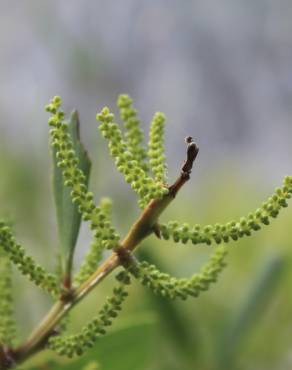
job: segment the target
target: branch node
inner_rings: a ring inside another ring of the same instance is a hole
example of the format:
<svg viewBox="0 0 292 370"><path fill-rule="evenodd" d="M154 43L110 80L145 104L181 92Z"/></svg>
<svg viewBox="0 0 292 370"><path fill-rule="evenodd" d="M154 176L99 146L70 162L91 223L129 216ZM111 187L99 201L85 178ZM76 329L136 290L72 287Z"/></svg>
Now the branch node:
<svg viewBox="0 0 292 370"><path fill-rule="evenodd" d="M63 288L63 290L60 296L60 301L66 304L67 303L69 303L73 301L76 295L76 290L73 288Z"/></svg>
<svg viewBox="0 0 292 370"><path fill-rule="evenodd" d="M130 265L131 266L135 258L129 249L126 248L122 246L117 246L119 247L114 248L114 251L118 257L121 265L127 269Z"/></svg>

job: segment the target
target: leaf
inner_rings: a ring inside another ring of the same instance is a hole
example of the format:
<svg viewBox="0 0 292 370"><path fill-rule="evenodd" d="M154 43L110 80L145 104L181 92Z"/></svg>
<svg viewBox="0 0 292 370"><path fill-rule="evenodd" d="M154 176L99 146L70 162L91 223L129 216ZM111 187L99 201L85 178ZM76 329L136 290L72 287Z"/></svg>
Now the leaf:
<svg viewBox="0 0 292 370"><path fill-rule="evenodd" d="M70 195L70 189L64 186L64 181L61 169L57 167L56 151L53 149L53 189L56 211L59 240L61 250L62 266L64 275L70 277L72 265L73 256L79 232L81 221L81 216L76 205L72 203ZM91 162L85 149L80 140L80 133L79 129L80 125L78 113L77 111L73 111L68 124L68 131L71 136L73 144L73 148L79 161L78 167L82 170L86 178L86 185L88 185L91 166Z"/></svg>
<svg viewBox="0 0 292 370"><path fill-rule="evenodd" d="M230 323L220 341L219 350L219 368L221 369L233 368L233 361L235 358L240 345L254 327L260 318L264 313L265 309L274 296L275 290L280 280L283 271L286 266L286 257L279 255L277 255L270 258L255 278L254 283L250 291L247 295L241 308L239 308L238 312Z"/></svg>

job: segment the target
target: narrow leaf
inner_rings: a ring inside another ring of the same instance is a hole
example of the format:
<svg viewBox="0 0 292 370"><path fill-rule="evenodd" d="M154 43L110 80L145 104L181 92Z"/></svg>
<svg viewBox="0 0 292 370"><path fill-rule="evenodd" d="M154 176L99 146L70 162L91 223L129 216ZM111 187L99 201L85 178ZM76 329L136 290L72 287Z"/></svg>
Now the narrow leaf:
<svg viewBox="0 0 292 370"><path fill-rule="evenodd" d="M73 204L70 195L70 189L64 186L64 181L61 169L57 167L57 162L55 150L54 149L53 158L53 191L56 210L58 230L64 276L70 280L73 256L79 232L81 221L81 216L78 211L77 206ZM80 125L78 113L77 111L73 111L68 126L68 130L72 140L74 150L79 161L78 167L82 170L86 178L86 185L88 185L91 166L91 162L83 145L80 140Z"/></svg>
<svg viewBox="0 0 292 370"><path fill-rule="evenodd" d="M222 369L232 368L238 350L240 346L263 314L274 296L277 285L282 277L282 273L286 266L286 257L279 255L275 255L269 259L255 278L252 287L245 298L241 308L239 309L227 328L223 336L220 340L219 353L219 368Z"/></svg>

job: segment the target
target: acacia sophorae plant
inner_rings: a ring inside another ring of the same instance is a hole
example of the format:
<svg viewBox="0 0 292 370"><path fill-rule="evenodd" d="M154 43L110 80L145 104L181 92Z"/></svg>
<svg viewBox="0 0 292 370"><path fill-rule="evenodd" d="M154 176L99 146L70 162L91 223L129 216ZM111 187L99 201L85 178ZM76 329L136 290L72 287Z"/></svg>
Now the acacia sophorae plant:
<svg viewBox="0 0 292 370"><path fill-rule="evenodd" d="M58 275L48 272L35 261L16 240L8 224L1 220L0 224L0 369L13 368L41 350L48 348L60 355L69 357L80 356L102 336L118 315L124 301L128 295L128 286L132 280L137 280L155 293L169 299L197 297L214 283L225 265L226 245L229 241L248 236L270 222L271 218L277 217L281 208L286 207L292 192L292 177L285 177L283 186L276 189L275 193L255 211L240 219L223 224L207 225L207 226L183 224L173 221L162 223L160 217L186 182L190 179L191 171L199 150L192 137L186 138L186 157L177 179L171 184L167 183L164 150L164 137L165 115L157 112L151 122L148 148L144 144L144 138L136 111L132 105L132 100L126 95L120 95L117 103L125 130L124 134L110 111L106 106L97 116L100 134L107 140L110 153L118 170L137 195L140 213L124 238L120 237L111 221L111 200L103 198L97 206L94 201L94 195L88 189L91 163L79 137L79 122L77 112L73 112L69 120L65 120L64 112L60 109L61 103L60 97L55 96L45 108L51 115L49 120L51 144L53 156L53 187L56 210L62 266L62 273ZM143 240L153 233L159 238L176 242L198 244L217 245L212 256L200 272L188 278L177 278L161 271L155 266L145 261L139 261L133 253ZM35 284L50 294L54 302L50 311L26 340L17 344L16 333L16 326L13 316L11 285L11 264ZM88 323L77 334L68 334L63 320L77 303L85 298L88 293L105 279L110 273L119 268L116 276L117 284L95 317L89 319ZM87 222L92 230L92 244L78 272L73 271L73 257L81 221ZM103 259L105 250L113 251L108 258Z"/></svg>

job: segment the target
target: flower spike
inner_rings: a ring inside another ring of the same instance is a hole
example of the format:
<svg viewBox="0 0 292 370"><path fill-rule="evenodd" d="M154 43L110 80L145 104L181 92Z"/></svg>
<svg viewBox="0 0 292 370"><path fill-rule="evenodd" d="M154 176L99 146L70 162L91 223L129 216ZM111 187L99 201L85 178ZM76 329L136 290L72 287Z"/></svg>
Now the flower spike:
<svg viewBox="0 0 292 370"><path fill-rule="evenodd" d="M127 130L125 134L126 142L128 149L132 154L134 159L138 162L139 166L146 172L148 171L148 166L145 160L147 156L146 149L142 145L144 137L143 131L141 130L139 118L137 116L137 111L133 108L132 99L128 95L124 94L118 97L117 104L120 110L120 117L123 122L125 127Z"/></svg>
<svg viewBox="0 0 292 370"><path fill-rule="evenodd" d="M189 296L198 297L201 292L209 289L211 283L216 282L219 274L226 265L225 262L225 257L227 253L226 249L223 247L218 247L205 266L203 266L199 274L194 274L190 279L184 278L178 279L160 271L155 265L151 265L145 261L140 263L137 262L130 267L129 270L142 284L148 287L156 294L167 298L174 299L179 298L185 300Z"/></svg>
<svg viewBox="0 0 292 370"><path fill-rule="evenodd" d="M5 344L5 346L11 346L16 334L16 325L15 320L13 316L13 312L12 285L11 273L12 274L11 264L7 255L4 251L0 251L0 343L1 345Z"/></svg>
<svg viewBox="0 0 292 370"><path fill-rule="evenodd" d="M164 136L165 116L162 112L157 112L154 116L151 122L150 131L149 142L148 146L149 146L148 154L152 171L155 177L155 181L162 183L166 183L166 170L165 159Z"/></svg>
<svg viewBox="0 0 292 370"><path fill-rule="evenodd" d="M18 269L23 275L28 276L31 281L45 290L51 293L55 297L59 294L60 290L58 284L56 276L50 273L46 272L44 268L39 265L34 261L32 257L26 255L23 247L18 244L13 236L11 231L9 227L4 223L0 221L0 248L5 251L10 260Z"/></svg>
<svg viewBox="0 0 292 370"><path fill-rule="evenodd" d="M166 224L161 224L160 227L161 237L166 240L173 239L174 242L181 242L184 244L190 241L194 244L200 244L200 243L209 245L215 242L217 244L224 243L241 238L246 236L250 236L253 232L261 229L262 225L268 225L271 219L277 217L281 209L287 207L287 200L291 198L292 192L292 176L288 176L284 178L282 187L276 189L274 194L256 210L248 215L247 217L242 217L237 221L232 221L225 224L219 224L203 226L199 225L191 226L186 223L182 225L175 221L171 221Z"/></svg>
<svg viewBox="0 0 292 370"><path fill-rule="evenodd" d="M104 251L102 234L98 235L96 234L94 241L91 244L90 249L85 258L80 268L74 279L76 284L81 284L88 279L90 275L94 273L103 257L103 251ZM111 215L112 207L112 203L111 199L107 198L102 198L100 206L103 213L106 217L104 222L110 228ZM113 232L114 234L114 229Z"/></svg>

